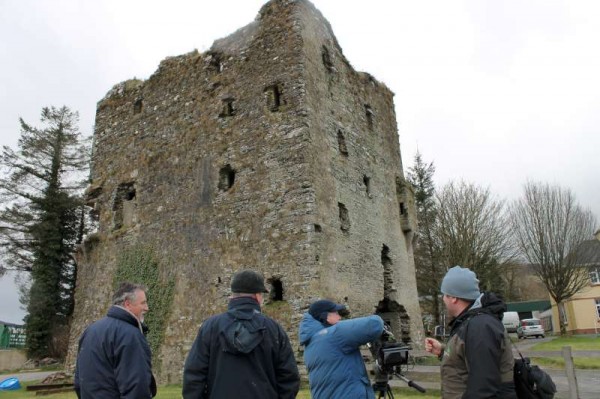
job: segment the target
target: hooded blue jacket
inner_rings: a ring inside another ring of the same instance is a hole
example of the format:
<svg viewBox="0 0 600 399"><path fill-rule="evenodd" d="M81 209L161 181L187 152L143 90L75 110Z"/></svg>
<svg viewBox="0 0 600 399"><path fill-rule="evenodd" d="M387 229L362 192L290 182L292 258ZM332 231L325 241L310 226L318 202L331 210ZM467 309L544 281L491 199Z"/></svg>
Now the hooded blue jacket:
<svg viewBox="0 0 600 399"><path fill-rule="evenodd" d="M360 399L364 398L374 399L375 395L370 383L362 357L359 350L360 346L372 341L379 337L383 331L383 320L376 315L341 321L332 326L325 325L311 316L309 313L305 313L299 327L299 333L300 343L305 346L304 359L309 375L311 393L312 399Z"/></svg>

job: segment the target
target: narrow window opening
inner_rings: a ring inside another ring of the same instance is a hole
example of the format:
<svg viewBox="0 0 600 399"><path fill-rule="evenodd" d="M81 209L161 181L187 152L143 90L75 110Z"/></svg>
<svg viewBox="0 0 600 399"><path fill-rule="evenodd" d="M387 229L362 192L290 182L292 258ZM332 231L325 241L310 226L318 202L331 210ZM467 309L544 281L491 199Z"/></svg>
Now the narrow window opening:
<svg viewBox="0 0 600 399"><path fill-rule="evenodd" d="M337 135L338 145L340 153L345 156L348 156L348 151L346 143L344 133L340 130L338 130Z"/></svg>
<svg viewBox="0 0 600 399"><path fill-rule="evenodd" d="M235 181L235 177L236 171L228 164L219 171L219 179L218 188L222 191L228 191L233 185Z"/></svg>
<svg viewBox="0 0 600 399"><path fill-rule="evenodd" d="M400 213L401 215L405 215L406 213L406 208L404 202L400 202Z"/></svg>
<svg viewBox="0 0 600 399"><path fill-rule="evenodd" d="M371 179L369 176L365 175L363 175L363 182L365 187L366 193L369 198L371 197L371 193L370 188L371 190L370 183Z"/></svg>
<svg viewBox="0 0 600 399"><path fill-rule="evenodd" d="M319 233L322 232L322 228L320 224L314 224L314 231Z"/></svg>
<svg viewBox="0 0 600 399"><path fill-rule="evenodd" d="M335 69L333 65L329 51L326 46L322 45L322 61L328 72L333 72Z"/></svg>
<svg viewBox="0 0 600 399"><path fill-rule="evenodd" d="M366 114L368 128L371 129L373 128L374 117L374 113L370 105L369 104L365 104L364 106L365 110L365 116Z"/></svg>
<svg viewBox="0 0 600 399"><path fill-rule="evenodd" d="M339 210L340 228L345 233L349 232L351 226L348 209L346 207L343 203L338 203Z"/></svg>
<svg viewBox="0 0 600 399"><path fill-rule="evenodd" d="M119 185L116 190L112 209L114 213L113 216L113 229L115 230L132 225L135 219L135 204L136 190L133 182L125 183Z"/></svg>
<svg viewBox="0 0 600 399"><path fill-rule="evenodd" d="M267 102L267 106L271 112L278 112L281 105L281 89L279 85L275 84L267 87L264 91L266 95Z"/></svg>
<svg viewBox="0 0 600 399"><path fill-rule="evenodd" d="M137 99L134 103L134 114L138 114L141 113L143 105L143 103L142 99Z"/></svg>
<svg viewBox="0 0 600 399"><path fill-rule="evenodd" d="M235 99L231 98L227 98L222 100L222 107L223 107L221 112L219 115L221 118L233 116L235 113L234 103Z"/></svg>
<svg viewBox="0 0 600 399"><path fill-rule="evenodd" d="M210 70L214 71L214 72L218 73L222 72L223 68L223 64L221 60L221 54L216 52L209 52L208 55L208 63Z"/></svg>
<svg viewBox="0 0 600 399"><path fill-rule="evenodd" d="M282 301L283 299L283 284L281 280L279 279L273 279L271 282L270 299L274 301Z"/></svg>

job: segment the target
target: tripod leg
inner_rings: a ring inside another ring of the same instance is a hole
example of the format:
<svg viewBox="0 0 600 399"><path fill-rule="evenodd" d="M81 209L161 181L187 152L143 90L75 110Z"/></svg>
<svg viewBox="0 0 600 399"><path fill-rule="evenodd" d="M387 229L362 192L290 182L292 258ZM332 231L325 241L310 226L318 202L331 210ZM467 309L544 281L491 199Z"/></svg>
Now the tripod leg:
<svg viewBox="0 0 600 399"><path fill-rule="evenodd" d="M389 384L387 384L386 391L388 395L388 398L390 399L394 399L394 397L393 392Z"/></svg>

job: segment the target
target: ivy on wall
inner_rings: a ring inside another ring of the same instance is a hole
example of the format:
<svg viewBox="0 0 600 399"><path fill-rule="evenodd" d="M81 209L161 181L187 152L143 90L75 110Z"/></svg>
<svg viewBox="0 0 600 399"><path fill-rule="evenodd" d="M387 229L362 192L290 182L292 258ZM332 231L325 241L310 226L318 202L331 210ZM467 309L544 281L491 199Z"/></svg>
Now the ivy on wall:
<svg viewBox="0 0 600 399"><path fill-rule="evenodd" d="M165 328L169 315L174 294L175 278L164 273L161 276L159 263L155 260L153 248L148 247L136 246L122 251L117 260L117 266L112 285L116 288L121 282L128 281L134 283L147 285L148 289L147 295L149 311L146 315L144 321L149 329L147 339L154 358L158 355L164 336Z"/></svg>

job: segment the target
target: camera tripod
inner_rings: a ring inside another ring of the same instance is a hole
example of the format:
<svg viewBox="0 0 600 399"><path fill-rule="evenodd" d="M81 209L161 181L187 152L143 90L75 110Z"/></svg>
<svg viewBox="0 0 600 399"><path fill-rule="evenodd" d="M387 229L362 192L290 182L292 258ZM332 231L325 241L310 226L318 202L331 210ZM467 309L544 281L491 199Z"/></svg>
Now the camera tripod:
<svg viewBox="0 0 600 399"><path fill-rule="evenodd" d="M379 393L378 398L383 399L387 398L390 399L395 399L391 388L389 384L389 380L391 377L388 373L387 378L376 381L373 385L374 392ZM417 390L423 394L427 391L422 387L398 372L391 372L391 374L406 382L408 386Z"/></svg>

